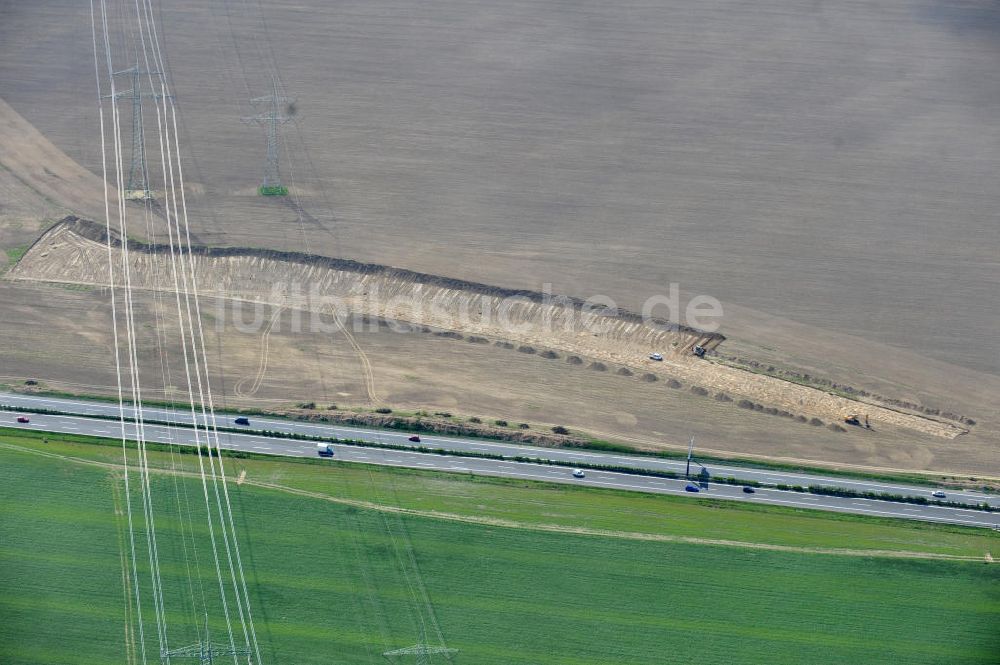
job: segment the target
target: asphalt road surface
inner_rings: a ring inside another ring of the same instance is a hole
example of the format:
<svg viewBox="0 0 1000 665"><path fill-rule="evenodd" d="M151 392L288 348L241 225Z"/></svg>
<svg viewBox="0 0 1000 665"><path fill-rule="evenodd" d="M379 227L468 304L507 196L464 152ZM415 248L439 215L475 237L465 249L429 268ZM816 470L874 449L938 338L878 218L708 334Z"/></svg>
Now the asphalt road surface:
<svg viewBox="0 0 1000 665"><path fill-rule="evenodd" d="M927 505L919 505L855 498L816 495L759 487L754 494L745 494L741 487L711 482L697 494L686 492L687 481L585 469L585 478L573 478L571 468L549 465L334 444L336 460L442 471L519 478L627 490L756 502L785 506L939 522L1000 529L1000 513ZM299 422L270 418L251 417L247 433L219 433L222 448L279 456L317 457L315 442L266 437L250 432L261 429L406 446L422 446L452 450L538 458L580 464L610 465L684 472L684 462L593 451L540 448L502 442L436 436L421 434L420 444L408 442L409 433ZM0 426L118 438L120 434L119 422L86 417L94 415L118 417L118 404L0 393L0 405L74 412L74 416L28 414L30 424L15 423L17 413L0 414ZM821 485L867 491L930 497L931 488L779 471L710 465L711 476L730 476L772 484ZM192 428L146 424L147 441L194 446L196 433ZM145 419L190 424L192 414L155 407L143 408ZM947 500L968 503L988 503L998 505L998 496L974 492L947 491ZM234 427L232 414L218 414L218 427ZM134 439L134 425L126 422L126 435ZM126 415L135 415L129 406Z"/></svg>

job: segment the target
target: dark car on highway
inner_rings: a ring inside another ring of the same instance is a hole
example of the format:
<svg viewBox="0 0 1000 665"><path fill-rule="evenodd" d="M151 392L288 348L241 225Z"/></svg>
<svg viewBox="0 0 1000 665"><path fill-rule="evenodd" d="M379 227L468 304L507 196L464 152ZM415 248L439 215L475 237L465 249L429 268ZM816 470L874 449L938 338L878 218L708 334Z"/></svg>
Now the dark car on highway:
<svg viewBox="0 0 1000 665"><path fill-rule="evenodd" d="M415 435L411 436L407 439L411 442L420 442L421 440L419 436Z"/></svg>
<svg viewBox="0 0 1000 665"><path fill-rule="evenodd" d="M744 493L751 494L755 493L756 490L751 486L743 486L742 490Z"/></svg>
<svg viewBox="0 0 1000 665"><path fill-rule="evenodd" d="M29 418L24 416L19 416L16 418L16 422L19 423L26 424L30 422Z"/></svg>
<svg viewBox="0 0 1000 665"><path fill-rule="evenodd" d="M692 483L688 483L685 488L685 491L695 493L700 492L700 488L696 485Z"/></svg>
<svg viewBox="0 0 1000 665"><path fill-rule="evenodd" d="M251 423L249 423L249 419L246 417L238 417L233 421L237 425L247 426Z"/></svg>

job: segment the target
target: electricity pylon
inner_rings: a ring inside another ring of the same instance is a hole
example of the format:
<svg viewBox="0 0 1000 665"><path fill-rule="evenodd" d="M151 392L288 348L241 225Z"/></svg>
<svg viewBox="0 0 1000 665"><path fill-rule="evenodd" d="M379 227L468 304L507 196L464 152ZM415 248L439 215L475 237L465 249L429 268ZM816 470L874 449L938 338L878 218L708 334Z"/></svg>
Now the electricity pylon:
<svg viewBox="0 0 1000 665"><path fill-rule="evenodd" d="M142 93L141 88L141 76L162 76L161 72L150 72L141 70L138 64L131 68L112 73L116 76L129 76L133 88L103 96L116 101L123 98L132 100L132 132L131 159L124 196L128 200L148 200L153 198L153 194L149 187L148 171L144 143L142 116L142 98L162 99L163 95L153 92Z"/></svg>
<svg viewBox="0 0 1000 665"><path fill-rule="evenodd" d="M294 103L295 99L279 95L277 79L272 77L272 94L252 99L250 103L255 109L261 111L257 115L240 118L245 123L265 126L266 136L267 156L263 184L257 189L262 196L285 196L288 192L287 188L281 183L279 167L279 149L278 126L291 121L291 117L281 113L282 107Z"/></svg>
<svg viewBox="0 0 1000 665"><path fill-rule="evenodd" d="M431 646L427 644L426 635L422 629L420 642L412 646L385 652L381 655L394 663L398 657L415 657L415 661L417 665L430 665L431 661L431 655L442 655L447 662L452 662L451 655L459 652L458 650L441 646Z"/></svg>
<svg viewBox="0 0 1000 665"><path fill-rule="evenodd" d="M160 657L162 665L168 665L172 659L196 659L203 665L210 665L215 662L215 658L231 656L250 656L250 649L246 647L215 645L211 644L207 614L205 624L205 639L200 641L196 644L169 650L161 651Z"/></svg>

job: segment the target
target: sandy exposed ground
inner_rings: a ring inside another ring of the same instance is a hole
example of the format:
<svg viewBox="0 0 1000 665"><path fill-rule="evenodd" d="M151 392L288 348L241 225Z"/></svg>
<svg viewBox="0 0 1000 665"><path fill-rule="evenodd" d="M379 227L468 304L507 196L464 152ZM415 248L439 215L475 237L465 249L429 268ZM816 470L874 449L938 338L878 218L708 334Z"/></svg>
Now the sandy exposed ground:
<svg viewBox="0 0 1000 665"><path fill-rule="evenodd" d="M896 427L950 439L968 432L967 428L942 419L932 419L836 396L809 387L693 358L690 350L695 343L714 346L720 340L690 332L661 330L637 319L592 315L573 323L573 314L583 314L573 305L515 301L502 318L495 313L503 309L501 296L491 294L489 288L441 282L440 278L387 271L323 265L317 257L272 258L261 253L228 250L217 255L195 254L190 262L203 295L261 303L279 308L294 304L299 309L333 314L332 302L351 315L369 316L509 342L532 354L545 349L612 363L727 394L734 400L744 398L831 423L841 423L848 413L866 413L875 428ZM69 218L44 235L9 274L10 279L107 286L106 245L85 235L101 232L99 226ZM170 289L168 255L133 243L130 272L133 287L155 291ZM262 355L252 386L256 393L268 358L268 339L281 310L260 326ZM313 295L298 302L288 286L316 289ZM651 363L645 356L654 350L664 350L664 362ZM600 333L590 332L587 324L601 323ZM235 386L239 396L246 381Z"/></svg>

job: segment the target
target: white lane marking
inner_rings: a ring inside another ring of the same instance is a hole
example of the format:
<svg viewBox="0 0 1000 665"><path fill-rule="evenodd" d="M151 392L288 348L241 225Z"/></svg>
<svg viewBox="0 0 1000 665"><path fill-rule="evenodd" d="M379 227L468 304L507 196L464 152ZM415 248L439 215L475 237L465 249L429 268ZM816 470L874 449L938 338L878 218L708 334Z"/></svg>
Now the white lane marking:
<svg viewBox="0 0 1000 665"><path fill-rule="evenodd" d="M71 400L54 398L50 399L17 394L6 394L2 397L15 402L21 401L60 405L75 408L89 408L99 413L118 410L114 404L103 404L77 400ZM916 491L917 488L859 481L842 478L815 477L784 472L783 477L788 478L797 477L812 480L820 480L832 483L855 484L871 487L880 487ZM372 430L331 426L313 425L280 420L262 419L260 422L291 428L310 429L321 429L331 431L347 431L373 434ZM675 465L681 463L669 460L646 460L630 456L612 455L601 453L572 453L578 457L600 457L607 459L655 462ZM440 442L453 442L478 447L489 447L483 444L472 444L466 440L443 437L433 437L429 440ZM144 414L160 414L177 416L177 412L158 407L143 407ZM517 450L528 450L551 453L551 450L518 445ZM964 493L965 497L994 498L987 495ZM511 447L500 442L491 447ZM126 412L134 413L134 407L126 406ZM386 437L398 437L403 435L386 433ZM223 418L230 418L233 414L219 414ZM754 473L751 469L743 470L739 471ZM716 467L727 470L731 467Z"/></svg>
<svg viewBox="0 0 1000 665"><path fill-rule="evenodd" d="M763 501L776 504L795 505L828 509L841 512L845 511L902 517L912 517L899 512L883 511L833 504L806 503L767 497ZM614 487L644 490L650 489L665 493L688 495L683 489L673 489L656 483L658 479L650 479L643 485L628 484L613 482L590 481L590 484L600 484ZM989 526L992 524L977 521L957 520L925 514L920 517L931 521L946 521L983 526ZM540 467L542 465L534 465L509 461L484 460L485 464L490 464L496 468L505 466L517 468L528 466ZM500 473L540 480L552 480L538 473L528 474L505 470ZM386 458L383 463L395 466L412 466L414 463L392 458ZM979 512L965 509L941 508L951 513L962 512L975 513ZM425 453L402 453L404 457L413 458L421 457ZM615 474L608 472L600 472L597 477L615 478ZM873 503L879 505L883 503L875 500L864 499L865 503L858 502L858 506ZM815 502L821 499L810 496L801 497ZM763 491L771 494L782 491L765 489ZM239 436L258 438L253 435L237 434ZM637 481L642 482L641 478L634 478L633 482ZM491 469L480 469L488 473Z"/></svg>
<svg viewBox="0 0 1000 665"><path fill-rule="evenodd" d="M790 473L783 473L782 478L801 478L816 483L850 485L871 488L902 490L919 496L925 491L921 488L893 485L841 478L819 477ZM90 408L99 412L117 411L117 406L112 404L106 405L82 401L75 401L8 394L3 397L14 402L19 400L62 405L75 408ZM318 429L333 432L356 432L371 436L379 436L378 432L355 428L314 425L261 418L260 422L293 430L298 429ZM428 442L439 442L458 443L468 446L488 449L493 448L535 452L550 455L555 451L527 446L518 446L513 448L508 444L499 443L495 444L471 443L466 440L443 437L428 437ZM596 457L608 460L625 460L641 466L642 462L671 466L676 466L681 463L669 460L645 460L636 457L598 453L571 453L576 457ZM997 500L996 496L955 491L954 496L966 499ZM143 414L162 414L177 417L177 412L155 407L144 407ZM721 466L719 474L734 472L757 474L754 470ZM384 437L396 439L406 435L402 434L385 433ZM134 407L126 406L126 413L134 413ZM235 417L230 414L219 414L222 418ZM772 477L765 479L771 482L781 482Z"/></svg>
<svg viewBox="0 0 1000 665"><path fill-rule="evenodd" d="M842 505L826 504L822 505L765 497L763 502L773 504L799 506L836 512L864 513L906 519L918 519L926 521L955 523L976 526L984 526L996 527L994 523L959 519L922 514L918 516L904 514L900 512L855 508ZM637 485L619 482L613 482L590 479L572 479L588 486L600 485L616 489L630 489L644 491L654 490L658 493L685 496L692 495L682 488L676 489L665 486ZM541 473L525 473L516 471L492 469L477 469L477 471L488 475L521 477L546 482L553 481ZM408 467L412 465L398 460L386 460L380 463L390 466ZM739 500L737 496L728 496L723 494L717 496L731 500ZM570 479L566 478L560 483L571 484ZM448 471L441 466L440 471Z"/></svg>
<svg viewBox="0 0 1000 665"><path fill-rule="evenodd" d="M916 517L898 512L860 508L834 504L812 504L766 497L765 502L776 504L797 505L822 508L834 511L864 513L897 517ZM978 515L980 511L933 506L924 509L919 518L928 521L944 521L979 526L996 527L995 523L952 518L927 514L928 509L951 514L962 513L974 513ZM684 489L673 489L660 485L653 484L656 480L650 480L643 486L612 482L603 482L590 480L587 484L646 490L652 489L662 493L673 493L684 496ZM539 474L528 474L506 471L506 475L520 476L540 480L552 480ZM529 466L539 466L510 461L498 462L489 459L486 464L492 463L495 468L504 465ZM885 502L870 499L853 502L859 506L874 503L880 505ZM396 459L385 460L395 466L407 466L406 462ZM256 440L270 440L256 435L244 434L233 434ZM615 474L604 471L603 476L613 478ZM424 453L410 453L405 456L422 456ZM49 416L55 418L75 418L72 416ZM167 442L173 442L172 437L167 436ZM764 490L772 493L779 490ZM85 418L76 418L76 420L88 420ZM802 497L812 500L814 497ZM724 498L735 498L720 495Z"/></svg>

